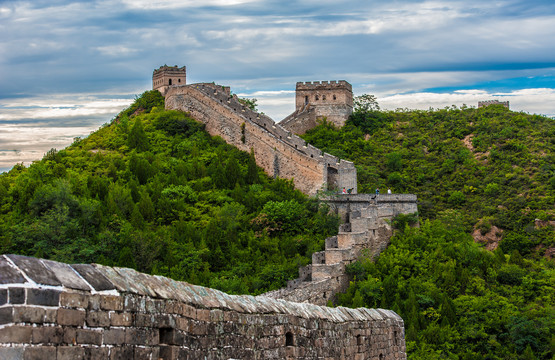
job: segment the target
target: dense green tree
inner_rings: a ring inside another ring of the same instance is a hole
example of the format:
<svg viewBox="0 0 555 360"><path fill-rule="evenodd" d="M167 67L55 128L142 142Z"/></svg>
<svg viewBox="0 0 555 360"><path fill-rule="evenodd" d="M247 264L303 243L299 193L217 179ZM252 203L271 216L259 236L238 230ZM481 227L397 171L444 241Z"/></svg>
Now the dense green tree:
<svg viewBox="0 0 555 360"><path fill-rule="evenodd" d="M136 117L136 119L129 133L128 140L128 146L139 151L144 151L148 150L149 146L149 142L143 127L140 117Z"/></svg>

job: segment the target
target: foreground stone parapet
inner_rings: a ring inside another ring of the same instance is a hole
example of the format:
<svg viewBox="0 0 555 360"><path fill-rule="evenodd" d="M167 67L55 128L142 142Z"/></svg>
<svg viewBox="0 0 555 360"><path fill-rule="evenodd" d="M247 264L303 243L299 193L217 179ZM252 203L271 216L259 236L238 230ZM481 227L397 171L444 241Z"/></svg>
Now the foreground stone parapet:
<svg viewBox="0 0 555 360"><path fill-rule="evenodd" d="M219 291L172 280L168 278L143 274L131 269L109 267L98 265L69 265L51 261L15 255L1 255L0 260L0 359L298 359L406 359L403 320L391 310L367 309L330 308L307 304L294 303L262 297L228 295Z"/></svg>

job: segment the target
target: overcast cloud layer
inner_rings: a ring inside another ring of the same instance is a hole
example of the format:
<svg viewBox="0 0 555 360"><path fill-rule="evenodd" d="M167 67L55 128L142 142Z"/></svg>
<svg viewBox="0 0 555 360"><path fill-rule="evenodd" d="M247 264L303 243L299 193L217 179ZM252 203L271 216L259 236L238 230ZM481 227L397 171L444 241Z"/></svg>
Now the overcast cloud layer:
<svg viewBox="0 0 555 360"><path fill-rule="evenodd" d="M0 1L0 171L11 168L15 163L40 159L49 148L64 148L77 136L84 136L110 120L138 94L151 88L152 70L164 64L187 66L188 82L214 82L231 86L233 93L259 98L259 109L278 121L294 110L294 89L296 81L347 80L353 84L355 95L375 93L382 108L441 108L452 105L476 106L479 100L509 100L512 110L555 116L555 2L551 0L501 0L486 2L482 0L392 1L339 1L177 0L65 1L61 0Z"/></svg>

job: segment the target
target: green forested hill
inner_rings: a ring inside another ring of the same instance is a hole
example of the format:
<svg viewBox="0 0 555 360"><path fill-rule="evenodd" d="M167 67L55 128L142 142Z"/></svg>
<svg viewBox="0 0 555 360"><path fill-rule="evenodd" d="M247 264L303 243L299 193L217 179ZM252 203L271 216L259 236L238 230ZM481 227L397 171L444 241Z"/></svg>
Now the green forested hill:
<svg viewBox="0 0 555 360"><path fill-rule="evenodd" d="M545 222L555 220L555 120L541 116L512 112L502 106L490 106L485 108L455 108L431 111L399 111L395 112L365 111L355 112L345 127L338 131L329 124L324 124L306 134L303 138L323 150L354 162L357 166L360 192L374 192L378 186L384 192L389 187L394 192L414 193L418 195L420 217L431 219L438 217L445 211L457 211L459 219L469 233L475 227L486 233L495 225L505 253L517 249L523 255L532 252L541 257L547 248L555 246L554 227L544 227Z"/></svg>
<svg viewBox="0 0 555 360"><path fill-rule="evenodd" d="M353 161L357 166L361 192L373 192L377 187L383 191L416 193L419 199L421 228L404 227L408 218L400 217L394 223L399 229L386 251L374 262L364 259L350 266L349 271L355 278L347 293L339 296L338 305L391 308L405 319L407 348L410 359L554 359L555 350L555 262L545 257L547 249L555 247L555 120L544 117L511 112L499 105L480 109L458 108L429 111L357 111L340 131L326 122L303 137L323 150ZM471 235L488 235L500 246L493 252L476 243Z"/></svg>
<svg viewBox="0 0 555 360"><path fill-rule="evenodd" d="M28 168L18 166L0 176L0 253L14 253L52 259L69 263L82 262L131 267L143 272L158 274L235 293L259 293L284 286L287 279L296 277L299 266L308 264L312 252L323 249L324 238L337 232L338 220L327 214L327 209L294 189L291 181L269 179L256 165L253 157L226 144L222 139L209 136L200 124L175 111L165 111L162 97L157 90L145 93L111 123L62 151L51 151Z"/></svg>

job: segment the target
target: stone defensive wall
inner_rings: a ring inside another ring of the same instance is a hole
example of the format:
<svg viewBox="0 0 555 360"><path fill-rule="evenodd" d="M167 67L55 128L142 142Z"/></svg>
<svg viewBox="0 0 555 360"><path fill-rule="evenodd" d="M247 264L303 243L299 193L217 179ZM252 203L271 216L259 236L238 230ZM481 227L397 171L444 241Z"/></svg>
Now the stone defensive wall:
<svg viewBox="0 0 555 360"><path fill-rule="evenodd" d="M347 214L351 213L350 216L355 218L359 216L361 211L370 207L375 207L375 217L380 218L392 218L399 214L409 214L417 212L417 196L414 194L381 194L377 195L373 194L336 194L331 196L320 196L320 199L328 204L333 211L340 216L342 224L350 222Z"/></svg>
<svg viewBox="0 0 555 360"><path fill-rule="evenodd" d="M168 278L143 274L131 269L82 264L72 265L16 255L0 255L0 359L20 360L25 359L77 360L82 359L277 359L366 359L387 360L406 359L403 320L392 311L379 309L328 308L310 304L295 303L262 297L228 295L219 291L172 280Z"/></svg>
<svg viewBox="0 0 555 360"><path fill-rule="evenodd" d="M240 103L236 95L230 95L229 88L209 83L174 86L168 88L165 98L166 109L180 110L188 113L195 119L204 123L208 132L212 135L220 136L228 143L244 151L254 150L256 161L270 176L292 179L296 187L305 193L311 195L316 194L320 190L330 188L335 189L348 188L355 194L357 189L356 170L354 164L323 152L274 122L270 117L254 111Z"/></svg>
<svg viewBox="0 0 555 360"><path fill-rule="evenodd" d="M299 278L288 281L286 288L269 292L263 295L274 298L298 302L308 302L319 305L325 305L330 301L334 301L337 293L344 292L348 289L351 278L347 275L345 270L346 266L356 261L363 255L374 258L388 247L393 231L390 223L397 214L411 214L417 212L417 196L412 194L389 194L383 195L361 194L340 194L331 196L320 197L320 199L330 205L331 210L341 216L341 223L338 235L325 239L325 250L313 253L311 264L299 269Z"/></svg>

